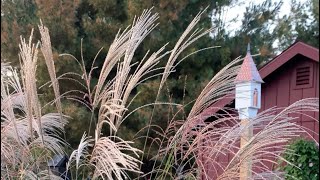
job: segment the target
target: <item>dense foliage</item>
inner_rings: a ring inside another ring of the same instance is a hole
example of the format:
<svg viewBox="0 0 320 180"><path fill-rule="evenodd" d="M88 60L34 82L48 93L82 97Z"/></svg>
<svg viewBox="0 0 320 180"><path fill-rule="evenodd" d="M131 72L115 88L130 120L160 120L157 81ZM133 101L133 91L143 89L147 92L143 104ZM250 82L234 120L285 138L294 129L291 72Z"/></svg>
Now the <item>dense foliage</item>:
<svg viewBox="0 0 320 180"><path fill-rule="evenodd" d="M284 171L286 175L286 179L292 179L305 180L303 179L315 180L319 179L319 147L312 141L303 139L299 139L290 144L284 155L284 158L288 161L292 163L293 164L287 164L281 167L280 169Z"/></svg>

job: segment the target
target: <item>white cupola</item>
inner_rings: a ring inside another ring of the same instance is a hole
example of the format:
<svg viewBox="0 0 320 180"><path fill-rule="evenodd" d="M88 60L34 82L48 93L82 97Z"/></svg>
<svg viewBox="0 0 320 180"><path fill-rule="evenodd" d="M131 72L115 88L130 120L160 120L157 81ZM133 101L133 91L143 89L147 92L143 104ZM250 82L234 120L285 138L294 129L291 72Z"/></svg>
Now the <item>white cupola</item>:
<svg viewBox="0 0 320 180"><path fill-rule="evenodd" d="M257 110L261 108L261 83L263 83L263 80L262 80L254 62L250 53L250 44L248 44L247 53L242 64L239 72L235 80L236 87L235 98L235 108L238 110L240 119L246 119L254 117L257 113L259 111Z"/></svg>

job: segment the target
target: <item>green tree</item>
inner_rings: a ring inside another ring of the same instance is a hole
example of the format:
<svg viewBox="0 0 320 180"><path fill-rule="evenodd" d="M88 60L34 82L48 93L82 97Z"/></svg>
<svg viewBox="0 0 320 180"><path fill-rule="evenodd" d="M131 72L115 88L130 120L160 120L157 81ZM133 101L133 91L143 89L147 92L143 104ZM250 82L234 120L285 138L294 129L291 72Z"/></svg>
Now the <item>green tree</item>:
<svg viewBox="0 0 320 180"><path fill-rule="evenodd" d="M37 5L31 0L19 1L15 1L5 0L1 2L1 60L10 60L10 62L16 65L19 63L18 57L16 52L20 51L19 50L18 43L16 43L20 41L20 35L25 37L29 36L32 28L36 26L36 21L38 21L36 14Z"/></svg>
<svg viewBox="0 0 320 180"><path fill-rule="evenodd" d="M284 16L277 19L278 23L275 29L275 33L278 41L279 41L279 46L278 50L283 50L296 41L302 41L315 47L319 47L319 0L315 0L307 1L303 3L292 0L291 5L290 13Z"/></svg>
<svg viewBox="0 0 320 180"><path fill-rule="evenodd" d="M270 29L272 25L274 25L276 18L276 14L278 14L281 6L283 2L276 2L274 3L270 0L266 0L259 4L250 3L245 12L242 20L242 24L239 30L237 30L233 36L229 37L226 41L226 45L230 48L232 58L245 54L246 50L244 47L249 43L251 44L251 50L252 54L256 54L260 53L260 56L254 58L258 66L265 61L269 60L274 54L274 50L272 46L275 38L271 29Z"/></svg>

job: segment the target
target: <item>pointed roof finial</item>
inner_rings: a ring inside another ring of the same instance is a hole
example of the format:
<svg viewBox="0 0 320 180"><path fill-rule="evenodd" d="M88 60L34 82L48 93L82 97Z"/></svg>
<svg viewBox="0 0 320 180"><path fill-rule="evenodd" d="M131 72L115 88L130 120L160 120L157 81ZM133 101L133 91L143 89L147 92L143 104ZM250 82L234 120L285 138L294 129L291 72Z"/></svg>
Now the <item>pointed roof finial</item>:
<svg viewBox="0 0 320 180"><path fill-rule="evenodd" d="M262 78L261 78L256 66L250 53L250 43L248 43L247 50L247 54L245 57L237 76L235 80L236 83L245 82L255 81L256 82L263 83L263 82Z"/></svg>

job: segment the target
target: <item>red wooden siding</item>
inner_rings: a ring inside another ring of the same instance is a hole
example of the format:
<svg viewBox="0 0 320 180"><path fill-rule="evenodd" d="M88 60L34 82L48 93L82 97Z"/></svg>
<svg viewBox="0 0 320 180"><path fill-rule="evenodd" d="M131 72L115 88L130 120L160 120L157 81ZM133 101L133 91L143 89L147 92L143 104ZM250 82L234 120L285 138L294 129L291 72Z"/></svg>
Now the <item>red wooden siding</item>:
<svg viewBox="0 0 320 180"><path fill-rule="evenodd" d="M315 97L319 97L319 88L317 88L320 80L316 77L319 72L319 63L297 54L291 61L284 65L268 76L264 80L265 83L262 86L262 106L259 112L263 111L267 109L275 106L280 107L286 107L290 105L295 102L304 98ZM296 89L295 82L295 71L297 67L305 66L312 64L313 68L313 72L312 76L313 80L312 83L312 87L306 88ZM318 123L316 123L314 119L304 115L294 113L289 116L295 117L299 117L296 122L306 128L307 132L312 136L310 137L304 134L303 136L307 138L314 138L319 142L318 136L319 132ZM306 114L315 118L319 119L314 112L306 112ZM270 168L272 168L272 164L269 162L263 162Z"/></svg>
<svg viewBox="0 0 320 180"><path fill-rule="evenodd" d="M319 74L319 63L301 55L296 55L292 60L275 71L264 79L265 82L262 86L262 106L260 112L275 106L280 107L286 107L299 100L306 98L315 97L319 97ZM296 88L295 83L296 69L302 66L310 66L313 68L311 72L312 72L311 81L311 87L305 88ZM318 113L312 112L306 112L306 115L297 114L295 113L290 115L296 117L300 117L296 121L299 125L303 125L312 131L317 133L320 131L315 128L315 122L313 118L317 118L318 120ZM312 138L318 135L311 133ZM314 117L312 118L308 117L309 116Z"/></svg>

